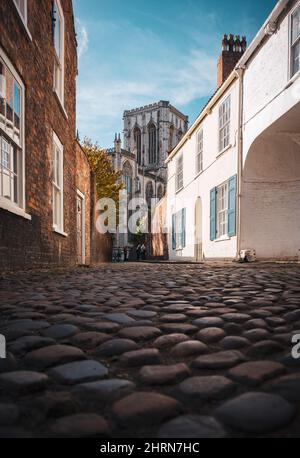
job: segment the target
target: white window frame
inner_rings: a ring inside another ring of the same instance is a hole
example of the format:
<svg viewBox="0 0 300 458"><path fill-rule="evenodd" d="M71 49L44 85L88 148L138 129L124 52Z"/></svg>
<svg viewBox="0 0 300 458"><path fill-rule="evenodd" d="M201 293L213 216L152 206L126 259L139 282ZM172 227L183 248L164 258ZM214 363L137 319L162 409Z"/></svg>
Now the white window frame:
<svg viewBox="0 0 300 458"><path fill-rule="evenodd" d="M217 219L216 223L217 233L217 239L225 238L228 237L228 218L229 194L228 192L229 182L228 180L217 187L217 197L216 195L217 203L216 201L217 209Z"/></svg>
<svg viewBox="0 0 300 458"><path fill-rule="evenodd" d="M15 4L19 14L24 24L27 25L27 0L13 0ZM25 2L24 3L24 17L23 15L20 8L19 3L21 1Z"/></svg>
<svg viewBox="0 0 300 458"><path fill-rule="evenodd" d="M204 134L203 127L202 127L197 131L196 138L196 162L195 166L196 170L196 176L203 172L203 151L204 141L203 143L204 138Z"/></svg>
<svg viewBox="0 0 300 458"><path fill-rule="evenodd" d="M17 204L6 198L0 196L0 207L10 212L23 217L26 219L31 220L31 216L25 212L25 168L26 164L25 157L26 150L25 149L25 87L20 77L12 64L0 46L0 56L2 60L20 87L21 91L20 98L20 107L21 111L20 122L20 140L18 146L22 152L20 153L21 159L20 158L21 165L21 170L19 170L19 184L18 188L19 192L19 200L18 204ZM6 134L10 139L11 142L14 143L13 139L12 139Z"/></svg>
<svg viewBox="0 0 300 458"><path fill-rule="evenodd" d="M53 35L53 43L55 60L54 63L54 78L53 85L54 91L64 111L64 95L65 89L64 91L65 69L65 23L63 10L61 5L60 0L54 0L54 8L57 7L58 13L60 17L61 30L60 31L60 48L61 56L59 57L56 52L55 45L55 38ZM57 71L60 71L60 84L61 86L60 91L57 85Z"/></svg>
<svg viewBox="0 0 300 458"><path fill-rule="evenodd" d="M65 236L67 235L64 231L64 172L63 174L64 166L64 150L63 146L55 132L53 132L52 170L52 199L53 221L53 230L58 233ZM59 192L60 198L60 211L59 220L57 224L55 222L55 215L56 211L55 204L55 191ZM56 167L56 151L60 152L59 153L59 165L58 170L59 176L59 180L56 180L55 177L57 168Z"/></svg>
<svg viewBox="0 0 300 458"><path fill-rule="evenodd" d="M24 11L25 15L23 16L18 3L18 0L13 0L13 2L15 6L19 16L22 22L24 28L30 40L32 41L32 37L28 28L27 21L28 23L28 9L27 0L23 0L24 2Z"/></svg>
<svg viewBox="0 0 300 458"><path fill-rule="evenodd" d="M298 43L300 47L300 34L299 37L293 42L292 32L293 34L292 20L293 16L297 10L300 10L300 2L298 2L290 13L289 18L289 79L295 79L300 73L300 65L297 72L293 73L293 58L292 60L293 53L293 49Z"/></svg>
<svg viewBox="0 0 300 458"><path fill-rule="evenodd" d="M184 167L183 160L183 153L181 153L177 159L176 162L176 183L175 188L176 186L176 192L179 192L184 186L184 178L183 171Z"/></svg>
<svg viewBox="0 0 300 458"><path fill-rule="evenodd" d="M85 196L78 188L77 191L77 195L82 201L82 265L85 265L86 261L86 201ZM77 226L76 228L76 233L77 231ZM76 218L77 218L77 214L76 213ZM76 225L77 223L77 219L76 220Z"/></svg>
<svg viewBox="0 0 300 458"><path fill-rule="evenodd" d="M132 181L133 181L131 176L127 175L125 175L124 178L124 182L125 188L128 194L131 194L133 190L132 187Z"/></svg>
<svg viewBox="0 0 300 458"><path fill-rule="evenodd" d="M225 150L230 147L231 131L231 111L232 113L231 104L231 95L229 93L219 106L219 154ZM228 107L226 108L227 103Z"/></svg>
<svg viewBox="0 0 300 458"><path fill-rule="evenodd" d="M182 241L182 211L180 211L175 214L175 231L176 247L176 251L181 251L183 250Z"/></svg>

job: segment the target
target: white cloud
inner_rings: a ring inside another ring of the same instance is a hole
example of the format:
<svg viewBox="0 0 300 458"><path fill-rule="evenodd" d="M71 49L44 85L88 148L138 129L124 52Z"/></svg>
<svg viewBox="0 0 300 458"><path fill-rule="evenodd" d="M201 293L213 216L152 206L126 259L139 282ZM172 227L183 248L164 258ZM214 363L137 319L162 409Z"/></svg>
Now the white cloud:
<svg viewBox="0 0 300 458"><path fill-rule="evenodd" d="M78 55L79 59L88 51L88 47L89 41L87 29L81 22L77 17L76 19L76 29L77 33L78 49Z"/></svg>

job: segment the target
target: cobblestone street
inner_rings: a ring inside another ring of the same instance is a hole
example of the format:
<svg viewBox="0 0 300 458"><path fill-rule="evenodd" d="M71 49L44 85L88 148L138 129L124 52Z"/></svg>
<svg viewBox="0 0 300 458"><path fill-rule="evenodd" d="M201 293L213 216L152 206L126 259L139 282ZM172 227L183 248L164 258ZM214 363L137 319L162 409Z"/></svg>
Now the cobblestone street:
<svg viewBox="0 0 300 458"><path fill-rule="evenodd" d="M300 265L256 264L247 265L114 264L88 269L6 275L0 281L0 331L7 339L7 358L0 360L0 437L38 437L42 436L91 437L145 437L182 438L258 436L300 437L300 359L292 359L292 337L300 328Z"/></svg>

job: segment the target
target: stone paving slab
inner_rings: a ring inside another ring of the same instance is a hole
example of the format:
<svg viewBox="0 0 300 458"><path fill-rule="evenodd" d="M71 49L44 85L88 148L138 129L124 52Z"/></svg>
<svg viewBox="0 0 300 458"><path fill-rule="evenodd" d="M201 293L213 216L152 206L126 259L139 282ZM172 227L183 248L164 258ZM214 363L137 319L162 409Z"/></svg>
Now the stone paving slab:
<svg viewBox="0 0 300 458"><path fill-rule="evenodd" d="M7 339L7 359L0 359L0 437L157 437L161 438L244 437L252 436L275 437L300 437L300 360L292 357L292 336L300 333L300 265L251 264L247 265L223 264L191 265L130 263L126 265L104 265L96 268L33 272L0 277L0 331Z"/></svg>

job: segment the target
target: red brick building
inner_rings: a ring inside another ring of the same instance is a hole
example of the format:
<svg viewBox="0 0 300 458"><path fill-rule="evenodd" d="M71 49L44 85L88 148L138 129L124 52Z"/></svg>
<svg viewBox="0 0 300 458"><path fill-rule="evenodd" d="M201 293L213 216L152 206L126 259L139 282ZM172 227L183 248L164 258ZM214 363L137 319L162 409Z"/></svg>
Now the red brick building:
<svg viewBox="0 0 300 458"><path fill-rule="evenodd" d="M91 241L93 238L93 232L95 216L94 213L96 194L96 190L95 177L89 166L88 160L79 142L76 142L76 177L77 199L77 260L78 264L85 264L89 265L95 258Z"/></svg>
<svg viewBox="0 0 300 458"><path fill-rule="evenodd" d="M0 5L0 190L0 270L55 265L74 265L78 258L77 216L78 200L76 177L76 91L77 55L72 0L1 0Z"/></svg>

